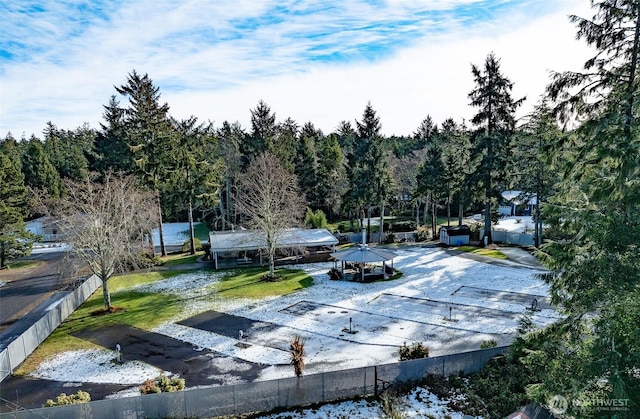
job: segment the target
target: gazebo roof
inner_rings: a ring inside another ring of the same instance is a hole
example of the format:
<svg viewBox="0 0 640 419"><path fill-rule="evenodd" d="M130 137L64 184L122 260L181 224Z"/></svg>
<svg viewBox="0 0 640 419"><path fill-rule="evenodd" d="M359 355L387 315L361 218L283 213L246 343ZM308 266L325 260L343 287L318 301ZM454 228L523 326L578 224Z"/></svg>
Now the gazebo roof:
<svg viewBox="0 0 640 419"><path fill-rule="evenodd" d="M362 263L377 262L391 260L398 255L395 253L384 249L370 248L367 246L361 246L356 248L351 248L332 253L331 256L337 260L351 262Z"/></svg>
<svg viewBox="0 0 640 419"><path fill-rule="evenodd" d="M210 232L209 236L211 245L211 252L229 252L236 251L257 250L266 247L266 241L264 232L252 230L238 231ZM338 239L326 229L289 229L284 232L282 237L279 241L281 248L332 246L338 243Z"/></svg>

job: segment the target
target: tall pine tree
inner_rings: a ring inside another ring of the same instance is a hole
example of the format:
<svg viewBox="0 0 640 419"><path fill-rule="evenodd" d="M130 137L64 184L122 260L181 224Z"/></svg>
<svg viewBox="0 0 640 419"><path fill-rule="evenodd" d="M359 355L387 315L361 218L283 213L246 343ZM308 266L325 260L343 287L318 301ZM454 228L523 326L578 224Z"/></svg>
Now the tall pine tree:
<svg viewBox="0 0 640 419"><path fill-rule="evenodd" d="M640 361L640 335L637 330L640 319L640 186L640 109L638 105L640 45L640 3L636 0L603 0L591 2L595 12L592 18L570 17L578 28L578 36L597 50L597 54L585 63L584 71L556 73L547 91L562 121L577 122L576 129L554 147L555 162L564 174L557 193L550 199L548 222L559 232L557 240L551 240L543 246L544 261L554 272L548 277L554 302L560 305L565 317L555 325L529 338L530 354L525 361L542 371L543 381L530 389L537 399L546 403L549 397L559 394L570 400L568 414L576 416L634 418L640 410L640 379L637 372ZM589 401L615 401L624 408L611 411L590 408Z"/></svg>
<svg viewBox="0 0 640 419"><path fill-rule="evenodd" d="M161 104L159 90L147 74L140 75L134 70L129 75L125 84L115 89L118 93L129 99L129 105L125 110L125 122L127 133L127 141L133 153L138 170L144 182L157 194L159 218L159 227L160 249L163 256L167 255L164 238L161 195L161 189L170 182L171 171L167 170L172 165L171 158L175 148L175 139L173 135L168 112L169 108L168 103Z"/></svg>
<svg viewBox="0 0 640 419"><path fill-rule="evenodd" d="M487 56L483 69L472 64L472 72L476 86L469 94L472 106L479 108L477 113L472 119L472 123L476 128L473 134L474 153L480 157L479 165L477 169L477 184L484 192L485 211L484 240L488 243L492 243L491 229L492 201L501 198L500 186L504 187L507 163L510 155L510 141L515 129L515 111L525 99L513 100L511 93L514 84L501 73L499 59L492 53Z"/></svg>

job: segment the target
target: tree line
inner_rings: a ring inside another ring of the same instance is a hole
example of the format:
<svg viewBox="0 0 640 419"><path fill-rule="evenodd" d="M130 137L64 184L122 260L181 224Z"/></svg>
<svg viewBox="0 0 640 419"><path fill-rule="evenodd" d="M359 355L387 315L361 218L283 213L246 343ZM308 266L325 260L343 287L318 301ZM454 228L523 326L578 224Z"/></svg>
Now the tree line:
<svg viewBox="0 0 640 419"><path fill-rule="evenodd" d="M371 103L367 103L360 120L340 122L333 133L325 134L310 122L300 125L290 117L280 122L267 103L261 100L251 112L251 125L248 129L225 120L219 128L194 116L183 120L172 118L168 104L162 102L159 89L148 75L133 70L104 107L100 129L92 129L86 124L73 130L60 129L52 122L47 123L41 139L34 136L17 140L9 133L0 141L0 150L22 174L17 181L34 190L39 190L54 198L66 195L65 180L82 181L94 173L120 172L137 176L144 187L157 194L159 214L164 221L182 221L194 217L207 222L214 230L227 230L243 224L242 215L234 205L240 176L259 155L268 152L277 157L278 163L294 176L307 206L313 211L322 210L330 220L349 218L354 231L356 221L391 212L414 214L417 224L427 223L446 208L449 217L454 204L460 221L464 211L476 211L486 201L487 212L493 210L502 190L521 183L531 166L523 165L517 176L506 177L518 163L512 151L518 144L514 113L519 102L511 99L512 84L500 71L498 58L490 53L483 67L472 66L477 87L470 95L472 105L479 109L471 128L450 118L437 125L428 114L412 135L387 137L381 134L381 120ZM22 217L29 220L41 214L33 208ZM502 90L496 97L491 93L497 90Z"/></svg>

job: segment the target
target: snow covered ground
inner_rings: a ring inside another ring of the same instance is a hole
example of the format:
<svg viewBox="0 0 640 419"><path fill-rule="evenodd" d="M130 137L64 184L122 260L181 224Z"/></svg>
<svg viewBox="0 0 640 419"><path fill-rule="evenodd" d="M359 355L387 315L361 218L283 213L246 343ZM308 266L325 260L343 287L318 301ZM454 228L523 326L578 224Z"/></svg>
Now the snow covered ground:
<svg viewBox="0 0 640 419"><path fill-rule="evenodd" d="M220 272L196 271L139 287L139 291L179 294L183 297L183 308L179 317L157 327L154 332L187 342L197 348L206 348L231 357L270 366L262 371L259 381L292 376L288 347L293 336L299 335L306 339L305 374L398 361L397 349L404 343L421 342L430 347L430 356L479 349L482 341L495 340L500 344L508 344L514 337L520 316L527 313L537 325L549 324L559 317L555 311L542 304L543 309L533 313L528 310L531 300L547 301L548 286L535 276L540 270L517 266L505 266L481 262L449 254L441 249L417 246L400 247L392 264L404 274L399 280L364 284L329 280L327 273L334 263L298 265L313 277L314 285L291 295L260 300L215 298L215 287L222 277ZM113 351L97 349L92 351L62 353L40 365L32 376L68 382L91 382L137 384L160 373L171 374L140 362L128 362L121 366L108 363L113 357ZM183 325L177 322L209 310L252 319L254 327L241 335L230 337ZM441 404L435 399L428 413L440 416ZM344 409L365 409L364 402L346 404ZM226 384L241 382L238 377L230 375ZM415 395L409 395L405 402L414 406ZM69 369L68 359L82 360ZM433 395L423 395L418 399L427 399ZM319 413L316 417L334 417ZM241 341L250 345L238 345Z"/></svg>

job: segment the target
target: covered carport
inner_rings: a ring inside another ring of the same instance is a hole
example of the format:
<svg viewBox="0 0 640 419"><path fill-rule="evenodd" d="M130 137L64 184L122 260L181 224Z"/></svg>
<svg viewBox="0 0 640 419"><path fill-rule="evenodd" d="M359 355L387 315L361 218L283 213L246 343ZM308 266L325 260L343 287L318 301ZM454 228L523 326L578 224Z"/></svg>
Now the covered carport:
<svg viewBox="0 0 640 419"><path fill-rule="evenodd" d="M215 268L242 266L260 266L267 262L267 258L261 251L266 248L266 237L264 231L246 230L234 231L210 232L209 236L211 247L211 255ZM290 262L295 263L301 260L304 253L326 253L328 258L329 253L335 251L335 245L338 244L338 239L326 229L287 229L282 235L278 243L278 250L283 251L289 251L292 255Z"/></svg>

